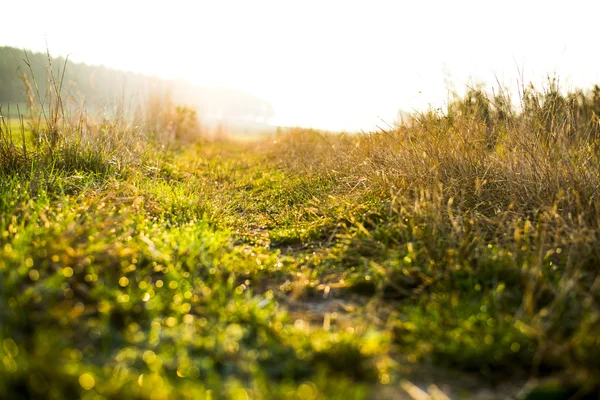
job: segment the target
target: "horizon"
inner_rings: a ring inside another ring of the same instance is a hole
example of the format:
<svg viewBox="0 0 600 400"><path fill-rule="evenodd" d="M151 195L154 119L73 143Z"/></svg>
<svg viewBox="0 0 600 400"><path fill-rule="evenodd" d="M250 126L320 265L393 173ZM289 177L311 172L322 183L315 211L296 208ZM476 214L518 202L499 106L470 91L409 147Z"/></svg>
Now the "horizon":
<svg viewBox="0 0 600 400"><path fill-rule="evenodd" d="M135 72L165 79L181 79L194 84L239 90L259 97L272 104L276 114L271 125L300 126L331 130L372 130L380 121L394 122L399 110L410 112L445 107L449 91L464 92L468 85L484 84L489 88L500 84L514 91L520 83L542 83L547 76L557 75L563 88L588 88L600 81L600 72L594 67L600 59L589 47L589 38L593 37L593 19L600 5L580 0L565 9L557 2L519 4L513 0L498 8L467 0L451 5L438 1L421 3L378 1L363 7L359 4L331 1L324 4L314 1L284 4L268 0L249 4L239 1L189 3L178 0L165 9L153 3L133 1L122 4L112 0L96 6L85 6L70 0L49 4L37 0L28 2L35 14L30 15L27 30L18 29L23 22L14 17L1 27L0 44L35 51L49 51L52 56L68 56L71 61ZM17 13L19 5L8 4L8 14ZM87 15L92 7L95 15L94 22ZM511 28L517 18L521 27Z"/></svg>

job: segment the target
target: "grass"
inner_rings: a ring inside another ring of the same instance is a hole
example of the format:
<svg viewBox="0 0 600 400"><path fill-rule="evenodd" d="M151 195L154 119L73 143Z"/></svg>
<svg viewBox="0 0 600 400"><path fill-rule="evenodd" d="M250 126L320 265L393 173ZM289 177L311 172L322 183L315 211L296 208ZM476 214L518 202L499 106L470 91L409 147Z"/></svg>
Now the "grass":
<svg viewBox="0 0 600 400"><path fill-rule="evenodd" d="M572 395L592 398L600 377L599 214L600 161L595 97L584 93L562 94L553 84L541 91L527 90L518 114L501 97L491 99L478 89L455 101L446 114L428 112L392 130L360 135L335 135L297 128L257 142L191 140L198 127L186 121L176 135L160 133L170 124L153 113L150 128L134 128L122 120L94 123L86 116L68 119L56 107L45 123L22 125L4 119L0 131L0 398L208 398L345 398L445 398L440 389L454 398L473 398L493 391L498 397L567 398ZM177 118L177 111L164 111L165 119Z"/></svg>

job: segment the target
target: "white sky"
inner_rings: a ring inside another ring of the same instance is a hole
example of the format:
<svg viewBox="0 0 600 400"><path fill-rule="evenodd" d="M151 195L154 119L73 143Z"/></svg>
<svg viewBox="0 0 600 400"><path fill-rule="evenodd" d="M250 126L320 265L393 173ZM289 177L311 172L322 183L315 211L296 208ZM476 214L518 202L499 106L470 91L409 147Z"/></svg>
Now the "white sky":
<svg viewBox="0 0 600 400"><path fill-rule="evenodd" d="M328 129L372 129L379 118L393 122L398 109L411 110L443 105L447 98L447 81L459 90L471 82L494 82L496 77L505 85L515 85L521 68L526 81L541 81L548 73L557 74L565 86L587 88L600 81L600 53L597 47L600 1L548 1L384 0L351 1L313 0L290 1L282 0L147 1L129 0L22 0L5 2L0 9L5 17L0 25L0 44L45 51L47 42L52 55L70 55L71 60L141 72L167 78L182 78L195 83L236 88L255 94L271 102L278 116L271 122L278 124L310 126Z"/></svg>

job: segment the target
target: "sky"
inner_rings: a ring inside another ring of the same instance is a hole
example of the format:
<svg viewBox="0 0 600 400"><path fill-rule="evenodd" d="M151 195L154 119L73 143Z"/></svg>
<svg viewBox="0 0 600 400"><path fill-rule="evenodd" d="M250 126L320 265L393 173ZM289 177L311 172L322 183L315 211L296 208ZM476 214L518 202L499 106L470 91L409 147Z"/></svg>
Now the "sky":
<svg viewBox="0 0 600 400"><path fill-rule="evenodd" d="M600 81L600 52L597 47L597 18L600 13L600 1L548 1L386 0L343 1L331 0L196 0L145 1L131 0L23 0L4 2L1 13L12 17L2 19L0 26L0 44L40 51L48 49L53 56L68 56L74 61L107 66L167 78L184 79L193 83L239 89L259 96L273 105L277 116L270 122L277 125L308 126L332 130L371 130L385 121L393 124L399 109L410 112L447 105L449 89L462 92L470 85L485 83L490 87L498 82L515 90L520 81L541 83L548 74L558 76L564 88L588 88Z"/></svg>

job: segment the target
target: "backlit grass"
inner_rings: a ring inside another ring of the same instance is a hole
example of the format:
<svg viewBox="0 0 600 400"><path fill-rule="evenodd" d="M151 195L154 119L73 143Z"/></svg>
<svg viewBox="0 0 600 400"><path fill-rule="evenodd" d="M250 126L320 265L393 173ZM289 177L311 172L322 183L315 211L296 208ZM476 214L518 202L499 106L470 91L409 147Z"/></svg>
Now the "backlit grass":
<svg viewBox="0 0 600 400"><path fill-rule="evenodd" d="M452 396L470 398L485 390L497 390L498 397L517 394L529 380L553 381L552 394L593 393L600 373L599 210L600 165L596 120L581 117L595 105L577 105L551 91L528 94L521 113L503 109L478 92L455 103L446 115L432 112L390 131L359 135L333 135L307 130L292 130L252 143L197 141L185 144L120 122L91 125L85 118L71 122L57 117L49 129L44 125L23 129L24 147L8 121L0 126L0 396L8 398L299 398L384 398L434 384ZM428 388L434 398L440 389Z"/></svg>

